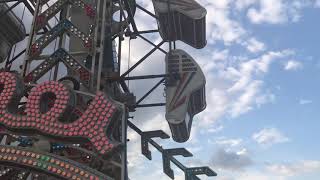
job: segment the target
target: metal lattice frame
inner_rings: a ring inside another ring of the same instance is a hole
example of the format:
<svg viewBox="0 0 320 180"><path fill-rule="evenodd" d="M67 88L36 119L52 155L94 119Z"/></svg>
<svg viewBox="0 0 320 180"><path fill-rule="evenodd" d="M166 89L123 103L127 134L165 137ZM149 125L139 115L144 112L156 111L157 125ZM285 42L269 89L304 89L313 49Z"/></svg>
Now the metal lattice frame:
<svg viewBox="0 0 320 180"><path fill-rule="evenodd" d="M139 80L160 78L160 81L153 86L149 91L133 104L128 104L127 109L163 106L166 104L162 102L157 102L149 104L142 104L143 100L145 99L165 81L166 74L137 76L130 77L126 76L147 59L153 53L158 50L165 54L169 53L160 47L166 42L163 41L157 44L156 44L142 35L149 33L158 33L158 30L139 31L134 19L133 10L132 10L128 0L120 0L120 4L124 4L121 10L121 21L124 19L130 23L130 26L125 33L123 29L111 38L114 39L119 38L118 53L119 77L110 79L109 81L119 84L123 91L130 94L130 90L124 81L129 80ZM165 139L170 137L162 131L155 131L143 132L136 126L132 122L128 120L128 113L122 121L122 142L124 147L121 153L122 159L122 165L121 179L128 179L127 170L127 159L126 155L127 137L127 125L141 136L141 146L142 154L151 160L151 153L148 148L149 144L153 146L162 154L163 164L163 170L170 178L174 178L173 170L170 167L170 161L184 172L186 180L199 179L197 175L217 176L215 175L217 174L208 167L196 167L188 168L178 161L174 156L181 155L185 157L189 157L193 156L190 152L183 148L169 149L165 149L152 139L158 137ZM22 74L28 78L30 61L32 61L35 41L37 35L41 35L45 36L46 33L50 33L54 27L50 27L50 24L45 24L41 27L36 27L37 18L40 14L42 5L48 2L44 1L38 0L1 0L0 3L15 2L7 11L0 15L0 19L6 13L16 7L21 3L25 5L31 14L33 14L33 19L31 31L25 35L30 37L27 48L18 53L14 58L9 56L5 64L5 69L10 70L12 63L26 54L25 61ZM150 44L153 48L125 72L120 75L121 63L122 40L124 39L124 35L132 39L139 38ZM92 64L98 63L98 76L95 88L92 80L89 87L98 89L99 91L102 77L101 76L102 56L98 59L93 58ZM154 18L157 19L156 15L137 4L136 5L137 8ZM59 47L62 48L65 37L62 31L56 35L62 37L59 41ZM57 63L51 66L55 66L54 80L56 80L59 67ZM101 0L97 0L97 7L101 5L106 6L106 1ZM59 19L65 19L68 15L68 11L64 11L64 13L60 15ZM101 53L101 47L96 49L93 45L93 51L96 53ZM105 17L102 17L102 27L105 27ZM82 92L76 92L80 93L93 96L93 94ZM94 68L92 68L90 73L92 74L96 73ZM170 48L172 48L171 43L175 46L175 42L169 42ZM126 10L128 17L124 17L124 10ZM97 26L93 33L97 34ZM99 8L97 8L97 15L99 12ZM103 12L105 15L105 8L103 8ZM40 29L43 31L36 31ZM60 8L65 8L66 6Z"/></svg>

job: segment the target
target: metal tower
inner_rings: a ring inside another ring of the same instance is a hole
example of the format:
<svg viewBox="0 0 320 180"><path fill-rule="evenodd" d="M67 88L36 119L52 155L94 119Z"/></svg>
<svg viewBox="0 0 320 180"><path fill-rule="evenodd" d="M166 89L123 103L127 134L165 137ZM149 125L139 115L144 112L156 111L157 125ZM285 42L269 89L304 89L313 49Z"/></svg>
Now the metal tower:
<svg viewBox="0 0 320 180"><path fill-rule="evenodd" d="M209 167L187 167L178 161L174 156L192 157L191 153L184 148L165 149L152 138L170 139L169 135L160 130L143 132L132 121L131 114L138 108L165 106L167 119L174 141L184 142L189 139L193 117L205 109L205 77L196 61L184 51L176 48L176 41L181 41L195 48L202 48L206 46L205 29L206 10L194 0L152 0L155 13L149 11L134 0L0 0L0 59L3 64L0 74L0 123L1 127L0 164L0 179L118 179L125 180L130 178L127 168L127 127L131 128L141 136L141 152L147 159L153 159L148 146L152 144L162 155L164 173L174 180L174 173L170 166L172 162L185 173L185 180L198 179L197 175L217 176ZM125 60L122 56L123 46L122 42L127 39L133 40L137 38L144 40L153 48L125 72L121 72ZM165 53L165 73L156 75L127 76L156 51ZM138 100L125 81L141 80L160 79L157 84ZM135 11L142 11L157 21L159 27L154 30L140 31L135 21ZM142 103L151 93L161 85L165 85L166 102L157 102L149 104ZM162 41L156 44L144 35L151 33L161 36ZM26 43L25 49L19 52L14 52L20 41ZM18 17L12 10L22 6L22 17ZM17 70L12 70L15 61L21 67ZM160 47L167 43L169 44L169 51ZM28 24L25 15L30 15Z"/></svg>

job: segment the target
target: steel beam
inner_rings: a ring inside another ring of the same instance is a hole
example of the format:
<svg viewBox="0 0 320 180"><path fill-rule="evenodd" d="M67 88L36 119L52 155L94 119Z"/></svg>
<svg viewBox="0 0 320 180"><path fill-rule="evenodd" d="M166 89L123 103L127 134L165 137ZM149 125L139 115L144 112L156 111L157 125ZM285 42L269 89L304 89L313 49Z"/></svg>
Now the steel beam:
<svg viewBox="0 0 320 180"><path fill-rule="evenodd" d="M6 14L7 13L11 11L11 10L17 6L22 2L25 0L19 0L19 1L15 3L11 6L5 11L1 14L0 15L0 19L4 17Z"/></svg>
<svg viewBox="0 0 320 180"><path fill-rule="evenodd" d="M126 180L128 179L127 162L127 131L128 111L126 106L125 108L125 114L122 119L121 128L121 139L123 146L123 148L121 154L121 165L122 163L121 172L121 180Z"/></svg>
<svg viewBox="0 0 320 180"><path fill-rule="evenodd" d="M5 3L18 1L20 0L1 0L0 3Z"/></svg>
<svg viewBox="0 0 320 180"><path fill-rule="evenodd" d="M136 102L136 105L138 105L147 97L159 86L165 81L165 78L162 79L153 87L143 96Z"/></svg>
<svg viewBox="0 0 320 180"><path fill-rule="evenodd" d="M102 79L101 75L102 71L103 61L104 51L103 53L104 45L105 32L106 24L106 19L107 5L107 1L105 0L102 5L103 5L102 16L102 24L101 31L102 33L101 38L100 45L99 47L101 51L100 52L98 62L97 82L96 86L96 90L97 92L100 91L101 83L101 79Z"/></svg>
<svg viewBox="0 0 320 180"><path fill-rule="evenodd" d="M122 78L119 82L121 87L122 87L123 91L127 93L130 93L130 91L127 85L123 79Z"/></svg>
<svg viewBox="0 0 320 180"><path fill-rule="evenodd" d="M123 0L125 7L126 11L127 10L129 21L130 22L132 27L133 27L134 32L137 34L138 32L138 30L134 20L133 13L129 4L128 0Z"/></svg>
<svg viewBox="0 0 320 180"><path fill-rule="evenodd" d="M35 35L42 35L46 33L47 32L39 32ZM31 35L28 33L27 32L26 37Z"/></svg>
<svg viewBox="0 0 320 180"><path fill-rule="evenodd" d="M10 64L10 58L12 51L12 47L11 47L8 53L5 65L5 68L6 70L10 70L11 66L9 66Z"/></svg>
<svg viewBox="0 0 320 180"><path fill-rule="evenodd" d="M157 45L156 45L152 42L143 36L139 34L137 36L139 37L150 44L155 47L157 47ZM160 47L156 48L165 54L167 54L167 52L161 48Z"/></svg>
<svg viewBox="0 0 320 180"><path fill-rule="evenodd" d="M165 103L154 103L152 104L140 104L135 106L136 108L140 108L153 107L165 106L167 104Z"/></svg>
<svg viewBox="0 0 320 180"><path fill-rule="evenodd" d="M151 30L139 31L137 32L140 34L154 33L156 33L160 31L156 29L155 30Z"/></svg>
<svg viewBox="0 0 320 180"><path fill-rule="evenodd" d="M126 72L121 75L122 78L126 76L127 75L132 71L140 64L146 59L161 46L164 42L163 40L162 42L161 42L157 45L143 57L135 64L131 67Z"/></svg>
<svg viewBox="0 0 320 180"><path fill-rule="evenodd" d="M147 145L150 144L156 148L165 158L164 171L165 169L168 173L169 177L173 177L173 171L172 174L169 172L171 168L167 165L171 162L177 166L177 167L183 171L184 171L186 180L193 180L197 179L201 180L196 176L198 175L217 176L217 174L208 167L193 167L189 168L185 166L174 157L176 155L181 155L187 157L191 157L192 155L190 152L183 148L169 149L165 149L151 138L154 137L158 137L165 138L165 135L163 134L159 131L155 133L151 131L151 135L147 132L142 131L130 121L128 121L128 126L135 131L141 136L141 141L143 146L144 145L147 147L143 147L142 152L148 159L151 159L151 155ZM149 135L146 140L146 133Z"/></svg>
<svg viewBox="0 0 320 180"><path fill-rule="evenodd" d="M162 78L170 76L166 74L160 74L158 75L151 75L135 76L125 77L122 79L127 80L138 80L149 79Z"/></svg>
<svg viewBox="0 0 320 180"><path fill-rule="evenodd" d="M154 14L149 11L141 6L137 4L136 3L136 7L138 7L138 8L146 13L151 16L155 18L156 19L158 19L158 17Z"/></svg>
<svg viewBox="0 0 320 180"><path fill-rule="evenodd" d="M100 48L99 46L101 45L100 43L98 47L97 48L98 43L97 42L99 29L100 27L100 21L101 23L100 16L100 7L102 2L101 1L103 0L97 0L96 2L97 4L95 22L96 20L96 25L94 30L94 34L93 43L94 44L93 48L94 48L93 52L94 52L92 57L91 64L91 73L93 78L95 75L96 60L97 56L98 55L102 55L97 53L101 53ZM91 80L90 87L91 90L95 89L94 88L94 80Z"/></svg>
<svg viewBox="0 0 320 180"><path fill-rule="evenodd" d="M34 10L35 11L33 7L32 8L32 4L31 6L28 1L24 0L26 1L23 1L24 4L27 8L31 14L34 14ZM43 29L45 33L48 32L48 28L46 27L43 28Z"/></svg>
<svg viewBox="0 0 320 180"><path fill-rule="evenodd" d="M23 50L14 57L7 63L10 64L11 64L23 54L26 52L26 49Z"/></svg>
<svg viewBox="0 0 320 180"><path fill-rule="evenodd" d="M182 170L185 170L186 168L183 164L179 162L176 158L171 156L169 159L179 168ZM150 138L149 143L153 146L161 153L165 152L164 151L164 150L161 145L160 145L152 139L151 140ZM133 122L128 121L128 126L135 131L140 135L144 134L143 133L139 128L132 123Z"/></svg>
<svg viewBox="0 0 320 180"><path fill-rule="evenodd" d="M36 18L41 10L40 1L42 0L37 0L36 6L33 12L30 11L33 16L33 18L31 26L30 34L27 45L26 51L26 55L24 61L22 72L23 77L24 76L29 73L30 63L29 60L30 56L29 56L32 43L33 43L36 38L35 34L35 28ZM29 3L27 2L25 2L25 5ZM26 7L30 10L28 7L28 6Z"/></svg>

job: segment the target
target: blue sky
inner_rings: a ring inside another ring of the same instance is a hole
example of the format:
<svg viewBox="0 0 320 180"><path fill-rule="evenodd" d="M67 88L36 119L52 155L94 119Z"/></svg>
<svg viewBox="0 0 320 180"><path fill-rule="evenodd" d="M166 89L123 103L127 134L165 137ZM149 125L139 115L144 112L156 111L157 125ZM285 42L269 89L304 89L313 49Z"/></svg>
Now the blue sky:
<svg viewBox="0 0 320 180"><path fill-rule="evenodd" d="M218 173L218 177L210 179L226 180L299 180L303 179L314 180L320 179L320 146L316 139L320 136L319 123L320 87L320 53L318 49L320 24L316 22L320 16L320 0L198 0L198 2L207 8L207 35L208 45L199 51L179 42L177 47L185 50L197 60L206 75L207 109L195 117L191 137L188 142L181 144L175 143L171 140L156 140L166 148L171 147L185 147L195 155L191 158L178 158L189 166L199 166L208 165ZM130 130L128 136L130 140L128 154L130 179L147 180L155 178L159 180L165 180L170 179L162 171L161 155L153 150L153 161L148 161L140 152L140 138ZM164 116L164 108L148 108L140 109L135 113L133 122L143 130L156 130L161 129L170 134L169 128ZM157 52L129 75L160 74L164 72L164 54ZM130 55L130 66L137 61L153 47L138 38L131 41L131 53L128 52L128 40L125 41L122 56L125 61ZM135 17L139 30L155 29L157 25L155 20L138 10ZM130 87L138 98L157 82L152 80L130 82ZM143 102L164 102L163 86ZM151 1L137 0L139 4L153 12L153 7ZM158 34L146 36L151 40L158 43L161 39ZM174 167L176 179L184 179L183 173ZM24 46L25 42L19 44L17 48L18 53ZM128 62L123 62L122 72L127 69ZM21 16L22 6L14 10ZM25 16L26 20L30 23L31 16ZM14 65L14 69L18 67L21 61ZM200 179L209 179L205 176Z"/></svg>
<svg viewBox="0 0 320 180"><path fill-rule="evenodd" d="M208 44L204 49L196 50L180 42L178 48L185 49L195 58L202 67L207 77L207 109L195 117L191 138L188 143L180 144L158 140L166 147L187 147L194 154L194 158L178 158L191 166L208 165L218 173L218 177L211 179L228 180L235 179L258 180L270 179L281 180L320 179L320 147L316 140L320 136L319 125L320 112L317 108L320 102L318 78L320 74L320 66L318 44L320 38L318 34L320 27L316 21L320 14L320 1L310 0L198 0L208 9L207 22L207 31ZM139 150L139 138L129 133L132 140L130 144L129 160L130 174L131 179L170 179L162 174L161 155L154 150L154 162L149 162L135 150ZM145 109L137 112L135 122L145 130L158 129L160 128L169 133L162 109ZM139 69L134 73L143 74L161 71L162 60L163 56L159 53L155 55ZM132 63L141 57L140 52L148 46L138 40L134 40L131 47L136 48L131 55ZM139 26L146 29L154 27L143 13L138 12L136 16ZM138 92L148 85L138 82L130 86ZM139 2L152 11L152 4L144 1ZM175 173L177 179L183 179L183 174L176 169ZM148 101L159 100L159 94L155 93ZM155 41L159 41L158 36L149 36ZM210 179L205 176L201 179Z"/></svg>

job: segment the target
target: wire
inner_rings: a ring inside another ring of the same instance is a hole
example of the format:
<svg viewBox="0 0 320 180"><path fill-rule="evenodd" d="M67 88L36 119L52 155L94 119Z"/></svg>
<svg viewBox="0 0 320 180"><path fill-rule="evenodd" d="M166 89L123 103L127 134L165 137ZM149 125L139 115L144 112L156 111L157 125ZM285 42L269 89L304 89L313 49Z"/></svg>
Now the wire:
<svg viewBox="0 0 320 180"><path fill-rule="evenodd" d="M129 45L128 60L128 67L127 67L129 71L130 66L131 54L131 36L129 39ZM130 85L130 83L129 78L127 83L128 85L128 89ZM128 77L130 77L130 71L128 74Z"/></svg>
<svg viewBox="0 0 320 180"><path fill-rule="evenodd" d="M57 51L56 50L57 40L58 40L56 37L54 47L54 51L53 52ZM49 78L50 81L52 77L52 72L53 70L51 67ZM58 21L56 18L55 21L55 25L56 27ZM56 16L55 15L55 17L56 17Z"/></svg>
<svg viewBox="0 0 320 180"><path fill-rule="evenodd" d="M26 6L24 6L21 18L22 23L23 21L25 12ZM15 57L15 55L17 44L15 44L14 47L12 55L12 57ZM10 65L10 69L12 64L12 62Z"/></svg>
<svg viewBox="0 0 320 180"><path fill-rule="evenodd" d="M26 6L25 5L22 13L21 21L23 21L25 13Z"/></svg>
<svg viewBox="0 0 320 180"><path fill-rule="evenodd" d="M170 4L171 4L170 0L167 0L168 12L168 26L169 40L169 49L171 52L172 48L172 41L169 39L172 38L173 33L171 27L171 9Z"/></svg>

